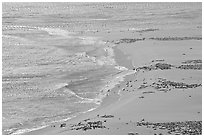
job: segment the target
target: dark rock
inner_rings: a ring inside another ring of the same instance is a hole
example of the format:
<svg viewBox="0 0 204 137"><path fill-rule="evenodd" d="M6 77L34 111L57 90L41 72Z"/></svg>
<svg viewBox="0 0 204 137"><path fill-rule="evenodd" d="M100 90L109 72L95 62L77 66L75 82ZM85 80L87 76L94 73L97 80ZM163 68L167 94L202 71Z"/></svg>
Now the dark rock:
<svg viewBox="0 0 204 137"><path fill-rule="evenodd" d="M132 132L129 132L128 135L138 135L140 133L134 132L136 133Z"/></svg>
<svg viewBox="0 0 204 137"><path fill-rule="evenodd" d="M113 118L115 116L111 115L105 115L101 116L101 118Z"/></svg>
<svg viewBox="0 0 204 137"><path fill-rule="evenodd" d="M66 125L66 123L64 123L59 126L61 127L65 127Z"/></svg>
<svg viewBox="0 0 204 137"><path fill-rule="evenodd" d="M83 121L87 121L91 119L86 119Z"/></svg>

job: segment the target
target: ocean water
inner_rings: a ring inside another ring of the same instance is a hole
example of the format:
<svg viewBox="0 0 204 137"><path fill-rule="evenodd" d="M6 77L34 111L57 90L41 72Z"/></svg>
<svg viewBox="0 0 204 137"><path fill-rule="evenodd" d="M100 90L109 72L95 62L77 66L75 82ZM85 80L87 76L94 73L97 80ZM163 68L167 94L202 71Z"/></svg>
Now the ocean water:
<svg viewBox="0 0 204 137"><path fill-rule="evenodd" d="M107 95L107 90L112 88L123 80L126 75L133 73L131 70L131 63L121 63L119 62L129 61L124 58L117 62L123 55L118 51L114 52L115 45L102 40L105 34L100 36L92 34L86 35L86 32L100 32L126 30L142 31L148 29L156 29L183 28L202 27L201 17L202 3L3 3L2 8L2 78L2 130L3 134L19 134L44 127L58 121L64 121L86 112L93 110L99 106L102 100Z"/></svg>

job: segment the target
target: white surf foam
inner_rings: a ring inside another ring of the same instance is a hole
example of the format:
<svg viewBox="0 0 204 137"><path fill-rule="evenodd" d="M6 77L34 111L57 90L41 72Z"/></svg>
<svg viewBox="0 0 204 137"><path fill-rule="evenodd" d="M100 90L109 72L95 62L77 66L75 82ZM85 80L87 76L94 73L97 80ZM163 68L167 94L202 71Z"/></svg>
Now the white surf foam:
<svg viewBox="0 0 204 137"><path fill-rule="evenodd" d="M29 132L41 129L46 127L48 126L40 126L42 127L37 127L29 129L28 128L24 129L17 130L17 131L11 134L12 135L18 135Z"/></svg>

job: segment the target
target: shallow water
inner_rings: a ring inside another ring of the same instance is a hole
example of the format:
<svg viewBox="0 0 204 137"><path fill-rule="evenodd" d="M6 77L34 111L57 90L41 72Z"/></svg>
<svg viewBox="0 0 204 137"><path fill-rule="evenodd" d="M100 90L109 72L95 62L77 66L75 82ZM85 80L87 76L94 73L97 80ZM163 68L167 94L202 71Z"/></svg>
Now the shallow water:
<svg viewBox="0 0 204 137"><path fill-rule="evenodd" d="M117 64L114 59L114 54L116 54L116 60L121 65L131 69L131 61L125 58L120 60L121 56L125 56L119 51L111 52L114 45L101 40L104 36L86 35L85 32L90 31L111 31L122 30L145 31L150 28L162 30L172 28L182 28L201 27L201 3L34 3L3 3L2 25L3 37L2 56L3 66L2 70L3 74L2 79L2 110L3 134L19 133L35 128L48 125L56 121L65 120L97 107L100 103L101 99L105 97L106 91L122 80L125 75L119 75L121 79L114 77L120 70L116 69ZM112 81L105 81L112 77Z"/></svg>

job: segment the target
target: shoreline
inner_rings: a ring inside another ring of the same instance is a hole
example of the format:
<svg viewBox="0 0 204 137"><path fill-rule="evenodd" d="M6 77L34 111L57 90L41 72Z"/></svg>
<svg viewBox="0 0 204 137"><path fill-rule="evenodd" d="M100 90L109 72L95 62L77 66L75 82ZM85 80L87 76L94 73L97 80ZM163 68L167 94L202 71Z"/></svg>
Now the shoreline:
<svg viewBox="0 0 204 137"><path fill-rule="evenodd" d="M196 76L198 77L201 71L199 70L183 70L178 67L176 67L172 64L175 68L166 69L162 70L163 66L159 66L158 70L151 69L151 71L145 70L144 63L140 64L134 64L138 66L138 72L124 77L124 81L117 85L110 91L108 96L104 98L102 104L98 108L93 111L84 114L74 118L64 123L66 125L64 128L60 128L61 123L54 125L58 128L47 127L47 128L27 133L28 134L68 134L72 135L77 134L123 134L160 134L183 134L179 126L179 131L173 132L167 132L166 128L162 129L157 129L153 130L142 126L134 126L140 123L146 125L147 122L151 124L148 126L154 125L159 122L159 125L167 125L172 122L178 123L182 124L180 126L186 125L190 124L191 125L199 126L200 122L200 101L201 87L198 87L193 90L189 89L184 89L171 88L166 90L164 89L160 91L153 87L145 87L148 83L157 82L157 78L167 78L165 79L180 81L190 83L194 82L193 78L191 81L191 76ZM81 122L85 125L87 123L83 121L87 119L91 122L98 121L102 121L106 128L101 130L99 125L99 129L83 131L83 129L78 131L72 129L72 124L76 126ZM152 45L147 45L141 49L137 47L139 54L135 54L138 56L144 52L146 54L150 54L152 49L160 48L160 45L152 47ZM167 63L165 58L165 60L156 60L148 65ZM180 53L180 57L182 52L188 52L188 50L191 46L191 44L185 46L185 50ZM184 60L181 57L180 60L175 60L177 65ZM194 49L198 50L201 48L195 44ZM194 132L192 134L199 134L201 133ZM170 58L168 54L164 55ZM128 48L136 48L130 46ZM107 116L107 118L103 118L101 117ZM147 51L146 48L151 49ZM169 52L164 50L163 50L163 52ZM185 133L190 134L189 131ZM179 45L182 42L178 42ZM156 57L151 59L157 59ZM117 130L121 128L121 131ZM183 49L182 45L180 48ZM108 118L109 116L113 118ZM186 90L186 92L182 91ZM179 52L181 51L174 51ZM192 101L188 100L191 99ZM54 130L51 132L49 131Z"/></svg>
<svg viewBox="0 0 204 137"><path fill-rule="evenodd" d="M126 133L130 130L134 130L127 126L131 123L139 122L144 119L146 120L144 122L162 122L166 123L171 122L186 122L186 120L195 120L199 122L199 117L197 120L197 114L189 115L194 111L199 111L199 108L193 103L189 104L186 94L194 94L196 100L200 100L200 88L196 88L196 92L194 93L189 90L188 93L182 92L176 89L170 92L161 93L154 89L150 89L150 93L146 94L149 88L139 88L147 82L148 83L152 81L152 76L163 77L169 76L173 76L177 79L182 78L178 76L180 75L170 74L173 72L177 72L177 70L171 69L169 71L165 70L159 70L155 71L154 69L151 71L143 70L144 63L139 64L134 64L142 70L136 69L137 73L133 70L122 71L122 73L129 71L133 73L129 75L124 75L124 80L114 86L103 100L99 107L92 111L85 113L67 121L62 123L58 123L54 124L55 129L51 126L38 130L29 132L24 134L72 134L122 134ZM106 130L98 129L87 131L76 131L67 125L71 125L74 123L75 126L83 121L87 119L92 122L96 121L100 121L104 120L100 117L105 116L114 116L110 120L106 119L105 125L110 126ZM151 49L159 48L159 45L152 47L152 45L146 45L146 47L135 47L138 49L137 56L140 57L143 52L146 54L150 54L152 50ZM194 73L198 74L201 72L194 70L190 70L193 72L189 73L183 69L182 73L190 75ZM183 100L181 104L174 107L172 107L177 105L173 103L172 104L171 99L176 100L173 102L177 103L181 100ZM123 126L125 130L117 133L117 129L113 129L114 127L123 128ZM149 130L144 128L141 132L144 134L148 134ZM185 53L191 47L190 43L185 49ZM165 132L159 130L155 132L161 132L161 134L168 134L165 130ZM162 106L160 105L160 100L161 102L168 101ZM124 122L128 123L126 127L123 124ZM190 104L187 108L183 105ZM163 60L157 60L162 64ZM167 115L170 119L164 119ZM65 128L59 128L63 125L65 125ZM136 48L130 46L128 48ZM179 60L174 64L178 64ZM150 62L153 64L158 62ZM171 107L171 111L167 110ZM185 111L189 112L186 115ZM155 112L154 108L158 110ZM181 115L182 119L178 117ZM120 122L119 126L116 124ZM108 129L112 127L111 131ZM183 112L180 110L185 109ZM170 56L167 53L166 56ZM136 56L135 59L139 59ZM132 109L136 107L138 109ZM137 117L134 115L137 114ZM181 57L181 61L183 60ZM146 42L149 43L149 41ZM177 43L180 44L180 42ZM146 49L149 48L149 50ZM129 84L132 83L132 85ZM123 110L120 109L123 108ZM153 133L153 131L150 132Z"/></svg>
<svg viewBox="0 0 204 137"><path fill-rule="evenodd" d="M63 122L57 122L53 124L41 127L37 128L34 128L34 130L31 130L27 132L24 132L17 135L36 135L41 134L42 131L44 135L44 129L45 131L50 129L50 125L52 127L54 124L54 126L59 125L61 125L61 123L71 123L73 122L82 120L89 115L93 115L97 113L102 110L102 109L107 107L107 106L117 102L119 99L120 98L119 91L117 90L118 88L116 87L117 85L122 83L126 81L124 80L117 84L111 89L109 90L112 91L105 95L107 96L103 98L100 105L97 107L90 110L84 111L86 112L82 112L79 114L74 116L68 120L66 120ZM128 76L129 75L125 75L124 78ZM131 75L133 74L128 74ZM118 94L115 94L116 93ZM15 135L15 132L14 133Z"/></svg>
<svg viewBox="0 0 204 137"><path fill-rule="evenodd" d="M120 66L120 64L116 61L115 56L117 56L121 57L122 56L118 54L122 54L123 58L124 57L124 55L119 49L118 50L116 45L110 47L108 46L104 48L108 52L112 52L107 54L111 55L110 56L114 61L116 64L114 68L119 70L121 71L116 74L108 77L106 81L108 81L108 85L107 83L100 91L105 91L104 94L102 94L100 95L102 99L101 101L97 98L91 100L95 100L94 102L100 106L95 107L84 112L80 112L79 114L74 115L70 117L65 120L59 120L59 122L51 122L51 124L45 125L44 126L34 127L30 129L20 129L10 134L12 135L29 134L36 131L45 129L46 128L54 124L52 124L53 123L61 123L62 121L64 122L68 122L73 119L77 119L85 114L94 112L95 111L99 110L104 107L117 101L120 97L117 97L117 95L113 95L111 91L111 94L109 91L115 90L116 86L121 83L125 81L125 77L134 73L135 72L126 68L126 67L131 67L125 64L130 64L131 64L130 60L125 59L126 57L124 59L127 61L129 61L129 63L124 64L127 66ZM108 50L107 47L111 49L111 51ZM115 52L116 48L119 52ZM100 104L96 103L98 102L102 102ZM119 91L117 91L119 96ZM111 98L111 102L110 100L109 98ZM114 76L114 80L113 78ZM113 99L115 100L112 100Z"/></svg>

